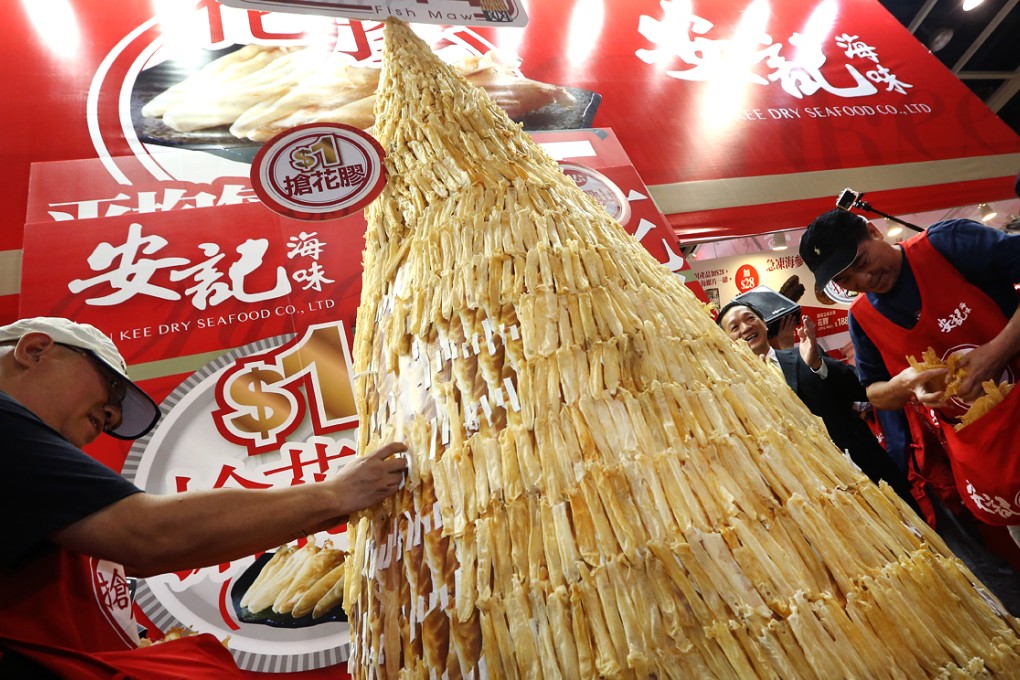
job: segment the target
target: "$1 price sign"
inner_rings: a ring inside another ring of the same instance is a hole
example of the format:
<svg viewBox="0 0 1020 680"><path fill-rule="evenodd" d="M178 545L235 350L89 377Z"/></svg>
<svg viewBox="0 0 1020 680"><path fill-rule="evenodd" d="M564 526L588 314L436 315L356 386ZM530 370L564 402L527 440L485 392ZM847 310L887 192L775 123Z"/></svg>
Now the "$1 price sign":
<svg viewBox="0 0 1020 680"><path fill-rule="evenodd" d="M314 434L323 434L351 428L358 423L351 378L351 360L342 323L310 326L302 337L270 352L240 359L220 377L216 389L217 410L213 414L217 429L227 440L247 448L249 455L255 455L279 448L304 420L307 408L310 412ZM302 386L307 399L302 396Z"/></svg>

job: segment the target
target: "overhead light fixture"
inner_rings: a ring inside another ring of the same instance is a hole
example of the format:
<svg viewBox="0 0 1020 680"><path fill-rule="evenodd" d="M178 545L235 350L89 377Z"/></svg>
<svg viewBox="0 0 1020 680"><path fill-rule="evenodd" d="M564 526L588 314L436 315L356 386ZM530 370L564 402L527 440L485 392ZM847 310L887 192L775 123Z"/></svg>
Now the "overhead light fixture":
<svg viewBox="0 0 1020 680"><path fill-rule="evenodd" d="M975 8L983 3L983 0L964 0L963 2L962 9L965 11L969 11Z"/></svg>
<svg viewBox="0 0 1020 680"><path fill-rule="evenodd" d="M982 203L977 206L982 221L987 223L997 216L998 212L987 203Z"/></svg>
<svg viewBox="0 0 1020 680"><path fill-rule="evenodd" d="M891 238L898 236L903 232L903 226L887 218L885 220L886 233L886 237Z"/></svg>
<svg viewBox="0 0 1020 680"><path fill-rule="evenodd" d="M785 233L780 232L780 233L773 234L772 239L771 249L777 251L786 250L788 246Z"/></svg>
<svg viewBox="0 0 1020 680"><path fill-rule="evenodd" d="M955 34L953 29L948 27L939 27L932 35L929 39L927 44L932 53L937 52L944 48L951 41Z"/></svg>

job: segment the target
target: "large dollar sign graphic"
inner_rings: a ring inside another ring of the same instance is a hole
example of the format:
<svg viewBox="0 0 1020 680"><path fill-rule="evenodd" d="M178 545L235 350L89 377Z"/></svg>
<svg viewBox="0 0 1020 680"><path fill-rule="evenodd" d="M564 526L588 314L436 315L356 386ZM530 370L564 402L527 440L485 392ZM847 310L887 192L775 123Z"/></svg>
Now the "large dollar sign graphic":
<svg viewBox="0 0 1020 680"><path fill-rule="evenodd" d="M288 392L274 388L274 385L284 380L284 376L277 371L264 367L252 367L247 371L237 374L228 386L229 398L241 412L228 419L230 426L240 431L254 436L257 446L266 446L276 441L278 433L290 423L292 414L297 406L292 395Z"/></svg>

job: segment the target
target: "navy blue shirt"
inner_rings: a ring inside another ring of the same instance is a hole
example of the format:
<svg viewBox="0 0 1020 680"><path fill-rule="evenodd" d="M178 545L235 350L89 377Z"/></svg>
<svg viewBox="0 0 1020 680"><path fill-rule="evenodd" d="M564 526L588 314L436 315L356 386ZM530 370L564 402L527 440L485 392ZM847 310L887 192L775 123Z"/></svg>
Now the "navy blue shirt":
<svg viewBox="0 0 1020 680"><path fill-rule="evenodd" d="M1014 284L1020 281L1020 235L1009 235L971 220L955 219L935 223L927 229L928 238L934 249L949 261L967 281L984 292L1000 307L1007 319L1013 316L1018 304L1018 296ZM904 259L899 279L889 292L881 294L867 293L868 299L883 316L906 328L912 328L919 316L921 301L917 283L906 257L901 255ZM889 380L891 376L877 348L850 313L848 321L849 332L855 349L857 371L863 385Z"/></svg>
<svg viewBox="0 0 1020 680"><path fill-rule="evenodd" d="M48 540L50 535L103 508L140 491L135 485L79 449L17 401L0 391L0 457L4 466L0 484L0 573L35 554L38 550L52 547Z"/></svg>

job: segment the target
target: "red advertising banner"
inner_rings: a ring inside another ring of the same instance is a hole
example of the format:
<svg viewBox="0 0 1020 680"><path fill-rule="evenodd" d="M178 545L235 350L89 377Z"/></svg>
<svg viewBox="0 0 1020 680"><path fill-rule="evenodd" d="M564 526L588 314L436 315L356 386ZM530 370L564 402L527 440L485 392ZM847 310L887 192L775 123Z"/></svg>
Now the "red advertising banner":
<svg viewBox="0 0 1020 680"><path fill-rule="evenodd" d="M1020 140L876 2L857 0L608 0L601 2L530 3L527 27L415 26L443 57L496 99L530 130L613 128L657 206L687 241L799 226L829 206L844 185L867 192L872 205L896 214L1009 197L1020 160ZM30 163L98 158L113 190L99 208L112 210L119 194L145 202L134 185L154 180L215 185L221 176L246 176L245 165L273 131L323 118L370 127L373 69L379 65L379 22L244 10L205 0L170 3L140 0L105 3L63 0L58 4L22 2L7 7L0 50L11 101L2 114L6 134L0 196L7 216L0 234L0 321L15 317Z"/></svg>

